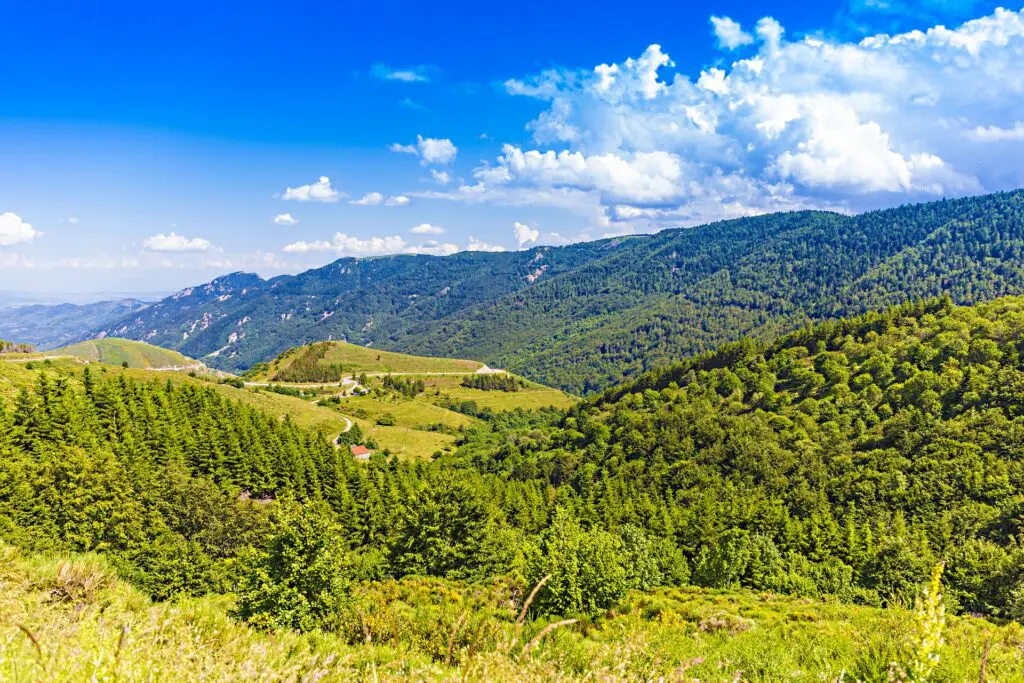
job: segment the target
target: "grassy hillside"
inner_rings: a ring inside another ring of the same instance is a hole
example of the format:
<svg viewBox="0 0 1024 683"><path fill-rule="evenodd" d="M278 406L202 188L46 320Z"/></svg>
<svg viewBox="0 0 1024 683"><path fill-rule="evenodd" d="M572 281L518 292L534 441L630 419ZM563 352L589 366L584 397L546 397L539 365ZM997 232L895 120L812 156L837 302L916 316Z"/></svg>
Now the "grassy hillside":
<svg viewBox="0 0 1024 683"><path fill-rule="evenodd" d="M121 365L125 363L131 368L180 368L198 365L196 361L177 352L142 342L109 337L107 338L81 342L52 350L46 355L57 356L73 356L85 360L113 365Z"/></svg>
<svg viewBox="0 0 1024 683"><path fill-rule="evenodd" d="M301 274L264 281L252 275L234 274L185 291L93 333L140 338L156 333L153 341L225 368L247 368L296 345L332 338L419 355L473 358L575 393L591 393L689 355L698 354L748 335L768 338L814 320L856 314L911 298L949 294L955 302L966 304L1024 291L1024 191L906 206L854 216L811 211L768 215L655 234L499 254L462 253L450 257L406 256L342 260Z"/></svg>
<svg viewBox="0 0 1024 683"><path fill-rule="evenodd" d="M334 633L304 635L286 629L267 634L230 619L231 597L215 597L155 603L116 577L108 563L93 555L32 557L0 545L0 678L7 681L63 680L242 681L258 680L499 681L601 680L756 681L885 680L892 663L905 664L913 660L912 617L905 611L846 606L753 593L676 590L634 595L590 624L564 626L533 642L549 622L542 620L516 625L517 604L499 589L418 579L362 586L354 591L350 609L354 620ZM1024 634L1018 625L999 627L976 618L950 618L932 681L1024 681L1019 647Z"/></svg>
<svg viewBox="0 0 1024 683"><path fill-rule="evenodd" d="M326 382L339 381L341 377L361 374L402 373L471 373L483 367L483 363L467 360L416 356L379 350L343 342L320 342L288 350L269 363L257 366L248 376L251 381L300 382Z"/></svg>
<svg viewBox="0 0 1024 683"><path fill-rule="evenodd" d="M517 409L568 408L576 400L558 390L519 379L517 391L485 390L463 386L463 381L485 366L481 363L465 360L422 357L379 351L341 342L320 342L287 351L269 364L261 364L245 377L250 388L266 387L267 392L300 393L306 401L327 406L352 421L375 449L405 458L427 458L439 452L451 452L465 429L481 424L476 415L481 411L499 412ZM343 378L349 381L365 381L364 386L338 382ZM415 385L415 391L402 391Z"/></svg>

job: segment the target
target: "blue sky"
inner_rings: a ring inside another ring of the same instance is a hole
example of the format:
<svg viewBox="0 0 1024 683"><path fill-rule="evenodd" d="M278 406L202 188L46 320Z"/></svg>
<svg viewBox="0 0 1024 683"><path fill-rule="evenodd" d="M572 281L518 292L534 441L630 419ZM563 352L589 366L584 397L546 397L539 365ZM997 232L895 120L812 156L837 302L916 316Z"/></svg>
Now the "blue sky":
<svg viewBox="0 0 1024 683"><path fill-rule="evenodd" d="M1024 75L1024 18L1019 7L967 1L855 0L845 3L666 3L662 8L614 3L324 3L297 8L286 3L28 3L0 1L0 290L79 292L172 290L234 270L294 272L341 257L412 251L442 254L464 249L512 249L658 229L778 210L821 208L849 211L1024 185Z"/></svg>

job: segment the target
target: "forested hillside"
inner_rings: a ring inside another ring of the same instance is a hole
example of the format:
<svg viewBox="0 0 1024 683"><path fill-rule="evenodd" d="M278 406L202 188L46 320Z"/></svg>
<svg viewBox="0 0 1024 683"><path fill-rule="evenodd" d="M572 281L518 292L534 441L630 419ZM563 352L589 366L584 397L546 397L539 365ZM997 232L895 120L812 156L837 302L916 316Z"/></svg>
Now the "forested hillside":
<svg viewBox="0 0 1024 683"><path fill-rule="evenodd" d="M252 275L235 274L183 292L92 333L143 338L225 369L243 369L303 343L332 339L422 355L470 358L579 393L591 393L683 356L707 351L746 335L771 337L812 320L854 314L914 298L947 294L961 304L1024 291L1024 191L906 206L854 216L817 212L777 214L563 247L540 247L510 254L462 253L450 257L404 256L341 260L303 274L264 281Z"/></svg>
<svg viewBox="0 0 1024 683"><path fill-rule="evenodd" d="M650 374L566 410L484 412L458 436L457 449L425 462L375 456L359 463L327 438L229 400L212 387L132 380L127 374L71 366L34 368L32 384L0 404L0 539L32 551L100 551L128 579L157 599L227 592L233 616L261 629L326 630L356 644L369 637L451 660L431 639L406 640L422 623L440 596L466 590L474 608L457 608L445 625L459 634L463 618L500 634L520 608L533 619L583 618L596 626L624 613L679 620L678 592L635 602L655 587L757 591L870 606L910 605L935 567L944 565L943 590L949 612L1024 620L1024 551L1021 547L1024 491L1024 298L1011 297L967 308L937 299L802 329L771 343L747 339ZM774 617L731 614L679 635L698 638L705 628L735 634ZM899 635L878 644L871 661L892 662L902 656ZM360 616L390 610L400 610L378 620ZM544 579L529 605L522 596Z"/></svg>
<svg viewBox="0 0 1024 683"><path fill-rule="evenodd" d="M970 308L938 300L808 328L767 346L748 340L652 374L562 413L556 411L481 413L482 423L466 430L455 453L428 462L402 463L375 457L366 467L339 456L329 441L226 401L211 390L75 374L50 378L45 372L4 409L0 514L27 542L76 549L100 548L149 562L189 538L191 551L210 561L227 553L220 541L194 545L213 529L181 531L192 505L212 505L220 519L238 514L238 494L323 501L339 542L366 576L428 575L466 578L513 574L535 577L558 568L560 548L572 537L607 563L601 592L565 593L554 585L540 604L559 612L596 609L626 588L659 585L743 586L878 604L905 602L939 559L948 561L947 580L962 610L1005 616L1024 615L1024 559L1017 548L1024 484L1019 445L1024 442L1024 377L1019 360L1024 343L1024 299L1011 298ZM68 468L76 472L77 499L96 503L67 508ZM154 580L167 592L183 580L165 567ZM211 578L188 586L202 592L221 584ZM178 500L183 486L207 493Z"/></svg>

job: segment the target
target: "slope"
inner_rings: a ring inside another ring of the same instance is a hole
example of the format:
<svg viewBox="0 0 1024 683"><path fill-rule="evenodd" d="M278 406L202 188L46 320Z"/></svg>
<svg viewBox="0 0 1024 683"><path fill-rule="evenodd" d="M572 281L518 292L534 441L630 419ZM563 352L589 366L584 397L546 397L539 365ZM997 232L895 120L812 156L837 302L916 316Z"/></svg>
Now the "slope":
<svg viewBox="0 0 1024 683"><path fill-rule="evenodd" d="M100 339L81 342L52 350L46 355L55 356L71 356L85 360L113 365L127 364L126 367L142 369L149 368L174 368L183 369L200 367L199 363L175 351L161 348L144 342L108 337Z"/></svg>
<svg viewBox="0 0 1024 683"><path fill-rule="evenodd" d="M613 525L638 525L670 536L686 550L696 583L800 592L799 585L845 576L855 601L907 601L934 562L945 561L951 594L962 611L1024 618L1020 541L1024 483L1024 375L1020 361L1024 347L1024 297L1010 297L971 307L957 307L947 299L902 306L803 329L770 343L747 339L643 376L579 406L554 430L541 437L521 437L511 453L495 442L467 443L456 457L511 479L572 488L586 503L578 514Z"/></svg>

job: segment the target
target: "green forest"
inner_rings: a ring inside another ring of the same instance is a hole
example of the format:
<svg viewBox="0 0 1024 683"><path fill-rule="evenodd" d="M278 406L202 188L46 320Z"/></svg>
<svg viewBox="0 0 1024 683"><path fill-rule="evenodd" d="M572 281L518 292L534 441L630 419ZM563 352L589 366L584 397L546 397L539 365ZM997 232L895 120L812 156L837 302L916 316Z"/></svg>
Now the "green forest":
<svg viewBox="0 0 1024 683"><path fill-rule="evenodd" d="M748 339L655 371L568 409L481 413L482 423L462 432L455 452L426 461L403 461L378 455L361 464L324 437L224 398L211 387L133 380L117 370L44 368L0 409L0 538L28 552L101 553L121 577L157 601L221 594L232 596L231 615L258 629L349 634L351 644L372 636L402 642L402 628L352 624L367 607L353 596L406 595L412 581L438 581L426 594L487 586L514 601L531 620L582 619L593 625L638 595L657 590L743 590L871 608L910 607L935 568L941 566L945 608L952 614L981 615L998 620L1024 620L1024 451L1024 298L1009 297L968 308L935 298L802 328L771 343Z"/></svg>

